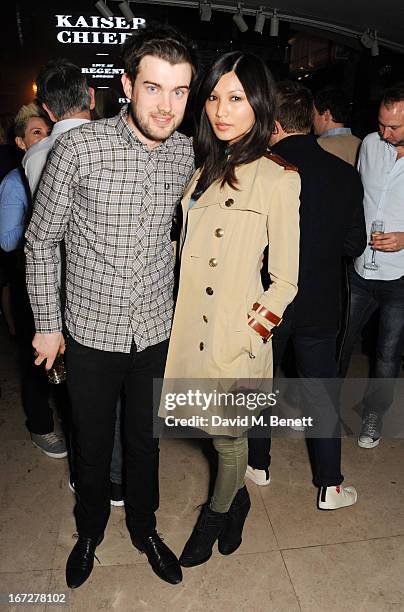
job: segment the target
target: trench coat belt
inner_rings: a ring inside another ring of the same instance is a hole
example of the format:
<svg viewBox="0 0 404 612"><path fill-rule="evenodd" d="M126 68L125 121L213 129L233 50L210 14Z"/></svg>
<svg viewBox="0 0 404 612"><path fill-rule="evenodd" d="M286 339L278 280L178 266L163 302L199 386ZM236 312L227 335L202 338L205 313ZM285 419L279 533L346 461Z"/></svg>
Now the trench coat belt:
<svg viewBox="0 0 404 612"><path fill-rule="evenodd" d="M268 330L255 319L247 314L248 320L248 325L258 333L261 337L263 341L263 343L267 343L268 341L272 336L272 331Z"/></svg>
<svg viewBox="0 0 404 612"><path fill-rule="evenodd" d="M270 311L262 305L258 303L254 303L252 309L265 318L271 323L276 326L280 324L282 320L283 319Z"/></svg>

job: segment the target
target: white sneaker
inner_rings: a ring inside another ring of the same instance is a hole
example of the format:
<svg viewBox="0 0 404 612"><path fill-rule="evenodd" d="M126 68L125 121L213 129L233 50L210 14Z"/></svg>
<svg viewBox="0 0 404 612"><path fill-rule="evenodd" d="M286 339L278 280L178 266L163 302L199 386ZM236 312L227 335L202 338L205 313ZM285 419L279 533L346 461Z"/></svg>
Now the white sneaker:
<svg viewBox="0 0 404 612"><path fill-rule="evenodd" d="M263 469L263 470L251 468L248 464L247 469L245 476L252 480L256 484L260 486L264 486L269 484L271 480L269 469Z"/></svg>
<svg viewBox="0 0 404 612"><path fill-rule="evenodd" d="M111 506L115 506L119 507L124 506L124 502L122 492L122 484L113 483L111 480L111 487L110 502ZM75 494L76 493L74 481L72 480L72 476L70 475L68 483L68 486L71 492Z"/></svg>
<svg viewBox="0 0 404 612"><path fill-rule="evenodd" d="M382 422L380 417L378 414L370 412L363 419L360 433L358 437L358 444L361 448L365 448L369 449L377 447L379 445L381 437Z"/></svg>
<svg viewBox="0 0 404 612"><path fill-rule="evenodd" d="M337 486L321 487L319 492L318 505L319 509L324 510L333 510L344 507L350 506L356 503L357 499L357 492L355 488L351 486L345 486L339 485Z"/></svg>
<svg viewBox="0 0 404 612"><path fill-rule="evenodd" d="M373 439L371 436L361 435L358 438L358 445L359 447L369 449L374 448L378 446L381 438Z"/></svg>

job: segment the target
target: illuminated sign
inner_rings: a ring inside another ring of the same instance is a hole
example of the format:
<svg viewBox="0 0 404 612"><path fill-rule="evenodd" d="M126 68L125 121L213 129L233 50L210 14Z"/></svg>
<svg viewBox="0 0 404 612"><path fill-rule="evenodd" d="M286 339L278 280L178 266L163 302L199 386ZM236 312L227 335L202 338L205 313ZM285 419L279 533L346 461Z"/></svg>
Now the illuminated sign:
<svg viewBox="0 0 404 612"><path fill-rule="evenodd" d="M93 79L94 78L107 78L111 79L117 75L121 75L125 72L123 68L115 68L113 63L109 64L94 63L89 67L82 67L81 70L83 74L91 75Z"/></svg>
<svg viewBox="0 0 404 612"><path fill-rule="evenodd" d="M57 22L56 27L59 31L57 33L57 41L63 44L88 44L119 45L125 42L128 37L132 35L128 30L135 30L145 27L147 21L143 18L135 18L130 24L122 17L112 17L108 18L97 16L84 16L74 17L71 15L55 15Z"/></svg>

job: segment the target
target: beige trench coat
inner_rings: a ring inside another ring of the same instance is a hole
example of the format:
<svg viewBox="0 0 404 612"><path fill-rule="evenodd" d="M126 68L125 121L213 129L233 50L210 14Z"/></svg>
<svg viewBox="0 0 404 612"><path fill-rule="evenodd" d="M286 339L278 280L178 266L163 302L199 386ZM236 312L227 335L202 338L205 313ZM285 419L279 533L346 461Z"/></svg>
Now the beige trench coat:
<svg viewBox="0 0 404 612"><path fill-rule="evenodd" d="M189 210L189 203L200 172L195 174L182 199L184 226L181 242L181 267L179 288L165 372L165 379L209 379L219 381L226 379L270 379L272 375L272 341L264 344L260 335L247 324L248 313L268 329L273 325L252 310L253 304L257 302L280 317L297 292L299 249L299 212L300 178L298 172L290 170L266 157L262 158L237 169L238 189L233 189L226 185L222 188L216 183L209 187ZM269 289L264 293L261 280L262 253L269 244L268 271L272 281ZM227 435L222 428L200 427L207 433ZM184 406L181 413L188 415L192 412ZM178 407L173 413L179 415Z"/></svg>

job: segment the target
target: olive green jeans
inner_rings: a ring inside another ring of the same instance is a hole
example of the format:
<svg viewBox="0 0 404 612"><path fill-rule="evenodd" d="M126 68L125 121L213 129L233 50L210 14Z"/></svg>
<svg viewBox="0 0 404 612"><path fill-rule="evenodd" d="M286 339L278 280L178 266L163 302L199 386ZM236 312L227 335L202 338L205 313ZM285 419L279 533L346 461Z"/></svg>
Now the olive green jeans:
<svg viewBox="0 0 404 612"><path fill-rule="evenodd" d="M210 504L210 509L216 512L225 513L229 510L233 500L239 489L244 486L244 479L247 467L248 451L248 438L215 438L213 442L214 447L218 453L218 471L212 498Z"/></svg>

